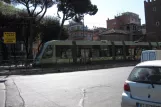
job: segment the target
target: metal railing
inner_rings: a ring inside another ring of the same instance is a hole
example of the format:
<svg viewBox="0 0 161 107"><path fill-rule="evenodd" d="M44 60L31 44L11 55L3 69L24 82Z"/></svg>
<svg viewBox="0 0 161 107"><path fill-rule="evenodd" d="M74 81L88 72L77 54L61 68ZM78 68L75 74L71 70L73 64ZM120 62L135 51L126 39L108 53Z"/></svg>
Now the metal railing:
<svg viewBox="0 0 161 107"><path fill-rule="evenodd" d="M31 59L27 60L3 60L0 64L0 75L4 72L8 72L8 76L9 75L15 74L13 75L20 74L33 74L50 73L65 72L86 70L99 69L118 66L128 65L132 64L136 64L137 61L133 59L133 60L131 59L123 60L123 57L121 56L117 56L115 61L114 59L113 61L112 57L107 57L91 58L87 58L85 59L81 58L77 58L77 62L74 63L72 58L66 59L64 59L56 60L56 62L52 64L41 64L38 66L34 66L34 60ZM129 57L128 55L127 58Z"/></svg>

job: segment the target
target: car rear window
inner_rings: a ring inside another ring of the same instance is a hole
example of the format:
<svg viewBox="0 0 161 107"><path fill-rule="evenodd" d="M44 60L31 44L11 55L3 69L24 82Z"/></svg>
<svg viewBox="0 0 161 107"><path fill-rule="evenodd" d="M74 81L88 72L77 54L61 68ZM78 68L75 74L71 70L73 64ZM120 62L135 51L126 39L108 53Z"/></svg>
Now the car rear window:
<svg viewBox="0 0 161 107"><path fill-rule="evenodd" d="M161 67L135 67L132 71L128 79L130 81L142 83L151 83L152 82L150 78L150 77L155 76L157 75L157 79L154 81L153 82L157 84L161 84Z"/></svg>

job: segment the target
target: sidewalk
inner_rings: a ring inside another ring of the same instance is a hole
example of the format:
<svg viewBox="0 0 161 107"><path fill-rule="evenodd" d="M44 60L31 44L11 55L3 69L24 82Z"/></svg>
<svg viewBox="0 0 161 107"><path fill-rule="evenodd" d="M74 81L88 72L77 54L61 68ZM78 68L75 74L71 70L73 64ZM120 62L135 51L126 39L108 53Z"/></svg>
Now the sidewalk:
<svg viewBox="0 0 161 107"><path fill-rule="evenodd" d="M6 88L4 82L3 77L1 78L0 76L0 107L5 107L6 95Z"/></svg>

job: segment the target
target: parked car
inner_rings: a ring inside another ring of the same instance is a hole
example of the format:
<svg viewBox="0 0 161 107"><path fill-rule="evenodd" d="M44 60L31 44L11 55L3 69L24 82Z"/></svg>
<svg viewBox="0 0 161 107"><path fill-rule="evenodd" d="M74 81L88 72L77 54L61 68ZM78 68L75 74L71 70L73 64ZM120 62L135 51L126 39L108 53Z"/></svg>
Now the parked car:
<svg viewBox="0 0 161 107"><path fill-rule="evenodd" d="M148 61L142 62L134 67L134 68L130 74L128 78L125 82L124 87L124 91L122 94L122 98L121 107L161 107L161 60L155 60L153 61Z"/></svg>
<svg viewBox="0 0 161 107"><path fill-rule="evenodd" d="M142 51L141 56L141 62L153 60L161 60L161 50L144 50L146 51Z"/></svg>

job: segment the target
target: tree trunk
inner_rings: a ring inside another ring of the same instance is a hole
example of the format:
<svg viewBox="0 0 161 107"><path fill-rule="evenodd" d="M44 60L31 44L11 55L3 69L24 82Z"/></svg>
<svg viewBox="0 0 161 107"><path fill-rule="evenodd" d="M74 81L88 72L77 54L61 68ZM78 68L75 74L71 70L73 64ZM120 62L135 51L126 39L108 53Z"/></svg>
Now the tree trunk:
<svg viewBox="0 0 161 107"><path fill-rule="evenodd" d="M3 60L8 60L8 51L6 50L8 50L6 46L6 44L2 43L2 52Z"/></svg>
<svg viewBox="0 0 161 107"><path fill-rule="evenodd" d="M33 19L30 19L29 32L30 32L28 38L29 41L28 42L29 46L28 44L28 53L29 55L27 59L32 59L33 57L33 29L32 25L33 23Z"/></svg>
<svg viewBox="0 0 161 107"><path fill-rule="evenodd" d="M65 16L63 14L63 17L60 29L59 31L58 40L61 40L62 33L63 29L63 27L65 20Z"/></svg>
<svg viewBox="0 0 161 107"><path fill-rule="evenodd" d="M41 42L38 47L38 53L40 50L40 48L43 44L43 42Z"/></svg>
<svg viewBox="0 0 161 107"><path fill-rule="evenodd" d="M26 58L27 60L29 56L28 47L28 40L26 40L26 43L24 40L26 54Z"/></svg>
<svg viewBox="0 0 161 107"><path fill-rule="evenodd" d="M29 39L29 59L33 59L33 40L31 36Z"/></svg>

